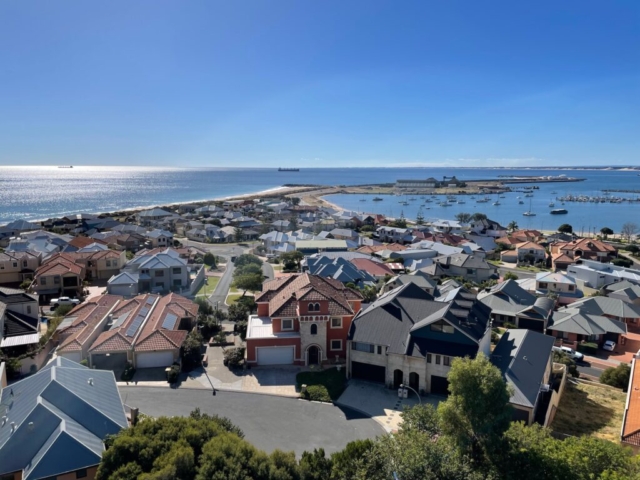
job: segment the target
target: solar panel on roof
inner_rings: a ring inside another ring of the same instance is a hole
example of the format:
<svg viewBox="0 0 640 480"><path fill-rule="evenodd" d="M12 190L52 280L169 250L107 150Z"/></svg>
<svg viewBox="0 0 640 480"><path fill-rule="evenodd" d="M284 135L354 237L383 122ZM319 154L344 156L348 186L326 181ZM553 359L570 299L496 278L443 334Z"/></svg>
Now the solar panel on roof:
<svg viewBox="0 0 640 480"><path fill-rule="evenodd" d="M110 330L113 330L119 328L124 322L127 318L128 317L128 313L125 313L119 317L114 321L112 326L111 326Z"/></svg>
<svg viewBox="0 0 640 480"><path fill-rule="evenodd" d="M172 314L168 314L162 324L162 328L172 330L174 329L177 320L177 316Z"/></svg>
<svg viewBox="0 0 640 480"><path fill-rule="evenodd" d="M145 307L140 310L139 315L147 316L146 315L148 314L149 310L149 309Z"/></svg>
<svg viewBox="0 0 640 480"><path fill-rule="evenodd" d="M148 305L152 305L154 303L155 299L154 297L148 297L146 301L146 302Z"/></svg>
<svg viewBox="0 0 640 480"><path fill-rule="evenodd" d="M145 317L145 316L142 315L138 315L129 327L126 332L126 336L130 337L134 335L135 334L142 323Z"/></svg>

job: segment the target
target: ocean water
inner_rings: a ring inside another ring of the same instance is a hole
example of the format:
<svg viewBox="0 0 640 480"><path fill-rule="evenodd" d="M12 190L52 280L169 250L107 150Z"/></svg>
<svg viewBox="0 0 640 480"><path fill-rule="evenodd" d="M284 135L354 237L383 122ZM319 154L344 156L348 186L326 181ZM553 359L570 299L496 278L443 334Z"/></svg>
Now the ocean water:
<svg viewBox="0 0 640 480"><path fill-rule="evenodd" d="M351 185L394 182L398 178L437 178L454 175L463 180L495 178L499 175L561 175L584 177L587 181L574 183L540 184L532 200L531 209L538 215L526 218L521 214L529 208L529 198L523 198L525 205L518 205L516 197L522 193L508 193L499 206L492 206L492 202L480 204L465 196L459 197L467 203L448 207L438 207L435 201L422 207L425 218L452 218L458 212L482 212L499 222L506 223L514 220L522 227L554 230L560 223L571 223L577 231L598 230L605 225L618 231L623 223L630 221L640 224L640 203L605 204L577 203L556 204L555 208L567 208L568 215L551 216L548 204L553 198L567 194L580 195L602 195L602 189L640 189L640 178L635 171L504 169L404 168L360 168L302 169L298 172L279 172L275 169L112 167L87 167L77 166L71 169L52 167L0 167L0 224L20 218L36 220L82 212L95 213L165 204L213 199L268 190L287 184ZM326 198L343 207L355 210L397 216L402 212L408 218L415 218L422 203L419 197L404 207L397 202L403 198L391 196L380 202L371 202L373 196L334 195ZM640 194L619 193L614 196L637 198Z"/></svg>

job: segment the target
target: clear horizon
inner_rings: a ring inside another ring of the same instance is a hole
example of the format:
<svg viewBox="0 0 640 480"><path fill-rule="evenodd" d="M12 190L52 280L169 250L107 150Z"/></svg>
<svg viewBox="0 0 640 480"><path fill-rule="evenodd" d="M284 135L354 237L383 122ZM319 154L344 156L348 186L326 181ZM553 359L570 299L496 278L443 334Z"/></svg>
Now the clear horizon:
<svg viewBox="0 0 640 480"><path fill-rule="evenodd" d="M0 80L5 94L0 97L0 165L164 166L270 168L277 167L407 167L552 167L639 166L640 158L640 48L640 3L633 1L607 2L570 0L560 3L547 0L529 6L504 0L483 4L469 0L438 2L327 1L314 3L291 0L237 4L199 0L187 3L174 1L53 2L1 2L0 6Z"/></svg>

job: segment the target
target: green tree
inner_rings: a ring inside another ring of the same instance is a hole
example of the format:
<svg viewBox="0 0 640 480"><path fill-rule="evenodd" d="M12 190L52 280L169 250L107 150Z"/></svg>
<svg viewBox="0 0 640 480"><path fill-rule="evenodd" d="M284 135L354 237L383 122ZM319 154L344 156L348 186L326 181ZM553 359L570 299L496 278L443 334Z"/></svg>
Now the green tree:
<svg viewBox="0 0 640 480"><path fill-rule="evenodd" d="M390 226L397 228L407 228L407 224L406 219L403 212L401 212L400 217L396 219L390 223Z"/></svg>
<svg viewBox="0 0 640 480"><path fill-rule="evenodd" d="M292 231L296 231L298 228L298 220L296 216L293 216L289 219L290 223L290 227Z"/></svg>
<svg viewBox="0 0 640 480"><path fill-rule="evenodd" d="M507 229L509 232L513 232L519 228L517 223L516 221L512 221L507 225Z"/></svg>
<svg viewBox="0 0 640 480"><path fill-rule="evenodd" d="M614 233L612 229L608 227L604 227L600 229L600 232L605 240L607 239L609 235L613 235Z"/></svg>
<svg viewBox="0 0 640 480"><path fill-rule="evenodd" d="M234 230L234 238L235 242L239 243L243 241L244 239L244 235L243 230L239 227L235 227Z"/></svg>
<svg viewBox="0 0 640 480"><path fill-rule="evenodd" d="M501 373L488 359L484 354L479 353L475 359L463 358L455 358L448 375L450 396L438 406L438 412L443 433L452 437L462 452L470 455L477 461L484 459L497 447L502 434L508 429L511 418L510 393Z"/></svg>
<svg viewBox="0 0 640 480"><path fill-rule="evenodd" d="M468 224L472 219L472 215L469 213L464 212L460 212L454 216L454 219L460 223L464 224Z"/></svg>
<svg viewBox="0 0 640 480"><path fill-rule="evenodd" d="M243 303L237 302L229 306L228 311L228 317L229 321L234 322L246 321L248 316L249 312L246 306Z"/></svg>
<svg viewBox="0 0 640 480"><path fill-rule="evenodd" d="M286 271L295 271L300 269L300 262L304 259L304 255L298 250L292 251L281 254L280 259L283 265L283 269Z"/></svg>
<svg viewBox="0 0 640 480"><path fill-rule="evenodd" d="M553 351L553 362L565 365L567 368L567 372L573 377L579 377L579 371L578 373L576 362L567 354L563 352Z"/></svg>
<svg viewBox="0 0 640 480"><path fill-rule="evenodd" d="M269 457L263 452L257 449L247 442L232 434L224 433L214 437L204 445L197 474L195 480L243 480L247 479L260 480L269 480L270 472L270 464Z"/></svg>
<svg viewBox="0 0 640 480"><path fill-rule="evenodd" d="M247 291L258 291L262 289L263 279L262 273L253 273L251 274L243 274L235 277L233 284L236 288L243 290L243 297Z"/></svg>
<svg viewBox="0 0 640 480"><path fill-rule="evenodd" d="M333 480L350 480L358 478L358 472L364 471L366 459L374 447L374 441L367 439L363 440L358 440L348 443L344 449L331 455L332 469L330 478Z"/></svg>
<svg viewBox="0 0 640 480"><path fill-rule="evenodd" d="M600 377L600 383L606 384L612 386L623 389L626 392L628 388L631 371L630 365L622 363L615 367L610 367L603 371Z"/></svg>
<svg viewBox="0 0 640 480"><path fill-rule="evenodd" d="M233 273L233 276L236 277L244 275L248 275L257 274L262 275L263 273L261 266L254 263L250 263L239 267L236 267Z"/></svg>
<svg viewBox="0 0 640 480"><path fill-rule="evenodd" d="M573 233L573 229L571 225L566 223L561 225L560 225L557 230L558 232L567 234L571 234Z"/></svg>
<svg viewBox="0 0 640 480"><path fill-rule="evenodd" d="M216 268L216 259L214 254L210 252L207 252L204 256L203 261L204 263L212 268Z"/></svg>
<svg viewBox="0 0 640 480"><path fill-rule="evenodd" d="M263 262L260 258L254 255L250 254L243 254L238 256L234 262L234 266L237 268L240 268L248 264L255 264L261 266Z"/></svg>
<svg viewBox="0 0 640 480"><path fill-rule="evenodd" d="M421 206L416 217L416 225L422 226L426 222L424 221L424 217Z"/></svg>
<svg viewBox="0 0 640 480"><path fill-rule="evenodd" d="M331 459L326 457L324 449L320 448L321 449L316 449L312 452L303 452L299 466L301 477L300 475L301 480L325 480L330 478L332 467L332 463Z"/></svg>
<svg viewBox="0 0 640 480"><path fill-rule="evenodd" d="M377 288L376 288L372 286L365 286L364 288L360 289L360 292L363 296L363 301L366 303L372 303L377 297L378 292Z"/></svg>
<svg viewBox="0 0 640 480"><path fill-rule="evenodd" d="M299 205L301 199L298 197L290 197L290 199L291 203L295 206Z"/></svg>
<svg viewBox="0 0 640 480"><path fill-rule="evenodd" d="M476 212L471 216L471 220L476 221L487 220L487 218L488 218L486 214L478 212Z"/></svg>
<svg viewBox="0 0 640 480"><path fill-rule="evenodd" d="M195 329L188 334L181 348L183 370L189 371L201 364L201 356L203 341L202 335Z"/></svg>
<svg viewBox="0 0 640 480"><path fill-rule="evenodd" d="M439 420L437 411L431 404L420 404L409 408L405 408L401 415L403 421L401 425L401 431L404 432L415 430L433 436L440 434Z"/></svg>
<svg viewBox="0 0 640 480"><path fill-rule="evenodd" d="M504 274L503 278L505 281L508 280L518 280L519 276L512 272L506 272L508 273Z"/></svg>

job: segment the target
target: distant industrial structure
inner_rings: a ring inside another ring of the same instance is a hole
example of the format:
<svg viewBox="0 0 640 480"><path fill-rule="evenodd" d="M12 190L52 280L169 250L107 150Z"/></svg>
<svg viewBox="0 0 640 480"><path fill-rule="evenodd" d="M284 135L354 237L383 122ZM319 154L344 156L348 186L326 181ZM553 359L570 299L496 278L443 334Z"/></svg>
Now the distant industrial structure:
<svg viewBox="0 0 640 480"><path fill-rule="evenodd" d="M396 181L395 188L402 191L430 191L437 188L455 187L464 187L465 183L459 180L454 176L451 177L443 176L442 182L432 177L423 180L417 179L405 180L407 179L400 179Z"/></svg>

